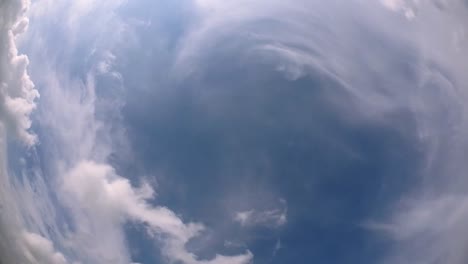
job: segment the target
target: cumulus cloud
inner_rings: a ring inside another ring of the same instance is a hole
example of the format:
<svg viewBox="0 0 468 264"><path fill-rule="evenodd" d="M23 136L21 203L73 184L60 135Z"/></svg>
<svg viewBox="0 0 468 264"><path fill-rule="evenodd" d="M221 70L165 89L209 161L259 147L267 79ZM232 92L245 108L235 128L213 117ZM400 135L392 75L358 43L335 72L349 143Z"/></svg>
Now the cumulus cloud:
<svg viewBox="0 0 468 264"><path fill-rule="evenodd" d="M29 6L29 1L10 0L0 2L0 34L2 38L0 45L0 116L4 129L14 136L22 141L26 144L31 145L36 141L35 136L28 132L31 125L29 115L35 107L34 101L39 95L27 72L27 67L29 63L27 56L18 54L18 50L15 42L19 34L23 33L26 29L28 24L28 20L25 13Z"/></svg>
<svg viewBox="0 0 468 264"><path fill-rule="evenodd" d="M32 263L43 264L41 263L60 264L66 264L68 263L64 256L59 252L56 251L51 241L39 235L34 233L24 232L23 236L27 250L24 253L27 259Z"/></svg>

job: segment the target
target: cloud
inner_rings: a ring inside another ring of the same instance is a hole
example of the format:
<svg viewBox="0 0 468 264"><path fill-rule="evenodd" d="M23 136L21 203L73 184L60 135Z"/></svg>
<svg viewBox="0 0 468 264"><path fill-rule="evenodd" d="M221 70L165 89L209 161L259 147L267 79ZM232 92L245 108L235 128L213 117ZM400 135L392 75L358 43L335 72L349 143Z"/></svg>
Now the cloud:
<svg viewBox="0 0 468 264"><path fill-rule="evenodd" d="M252 209L252 210L236 212L233 219L237 222L244 227L256 227L261 226L273 228L279 228L287 223L287 208L285 200L281 200L282 208L277 208L269 210L259 211Z"/></svg>
<svg viewBox="0 0 468 264"><path fill-rule="evenodd" d="M0 2L0 34L2 37L2 42L0 45L0 119L5 130L13 136L28 145L32 145L36 140L35 136L28 132L31 125L29 116L35 107L34 101L39 95L27 72L27 67L29 63L28 57L24 55L19 55L15 42L19 34L23 33L26 29L28 24L28 20L25 13L29 6L29 1L9 0Z"/></svg>
<svg viewBox="0 0 468 264"><path fill-rule="evenodd" d="M411 5L416 5L420 1L416 0L412 1L404 0L381 0L380 2L387 8L395 12L400 12L405 15L406 18L410 20L414 19L416 15L415 12L414 7L411 7Z"/></svg>
<svg viewBox="0 0 468 264"><path fill-rule="evenodd" d="M279 227L287 223L286 216L284 211L277 209L273 210L263 211L258 212L253 210L238 212L234 215L234 220L240 223L243 227L252 226L264 226Z"/></svg>
<svg viewBox="0 0 468 264"><path fill-rule="evenodd" d="M12 233L22 234L20 226L4 236L16 239L19 248L28 248L34 261L50 263L77 259L84 263L131 263L131 258L123 227L128 221L146 228L148 238L161 242L163 255L170 260L191 264L206 263L226 264L249 263L254 257L249 251L233 256L214 255L211 259L202 259L186 249L186 243L204 233L204 225L196 223L187 223L167 207L155 205L153 189L147 184L134 187L124 173L119 173L113 158L126 144L126 130L122 127L120 112L125 99L117 92L123 89L129 97L133 91L125 86L125 74L118 71L119 54L114 48L131 41L131 28L117 16L123 1L53 1L43 0L35 2L31 15L33 20L32 31L22 42L33 64L35 82L41 89L42 98L37 117L38 129L41 133L41 161L34 164L40 173L35 174L44 185L31 181L27 191L39 208L55 207L49 200L57 199L56 213L65 217L29 217L37 220L27 228L35 230L20 237ZM338 84L336 88L358 102L356 108L347 109L343 115L350 118L359 116L368 121L393 125L386 115L409 104L409 108L425 119L418 119L421 131L435 147L434 127L443 127L432 114L440 109L442 98L458 95L457 83L463 83L464 52L440 40L453 39L458 48L467 42L463 33L445 32L449 23L443 20L425 27L424 12L410 5L410 1L382 1L386 7L421 23L386 22L387 17L370 3L354 6L358 1L342 2L298 1L293 3L282 1L194 1L199 20L186 30L171 57L177 59L167 64L173 66L171 75L164 71L160 75L183 79L204 71L223 41L242 46L234 56L249 61L262 61L290 81L296 81L312 76L325 76ZM7 131L31 146L36 139L28 130L30 126L29 114L35 107L34 101L38 95L25 71L28 61L25 56L19 56L13 41L27 26L26 19L0 21L20 21L1 28L8 44L0 47L0 76L2 83L0 101L0 117ZM462 212L453 219L464 219L464 206L457 207L458 198L440 202L436 198L394 211L393 221L374 224L374 230L382 230L401 245L440 245L432 256L419 255L418 249L412 250L411 260L437 259L451 250L445 237L460 234L447 227L434 231L427 231L438 224L432 221L449 211ZM271 209L259 208L243 210L234 214L234 220L242 226L277 228L287 224L287 210L285 206ZM2 1L1 15L22 14L20 2ZM466 244L461 236L456 236L460 246L454 249L451 263L461 263L460 248ZM421 237L420 233L432 233L439 239L433 244ZM389 260L406 255L398 245ZM116 81L103 86L103 78L111 76ZM360 15L359 21L364 27L355 24L354 10ZM277 23L265 30L262 26L265 21ZM31 216L40 209L24 207ZM14 225L23 226L12 213ZM439 88L446 97L432 91ZM417 61L408 68L406 61ZM406 83L405 77L418 79ZM444 74L445 66L453 76ZM460 220L454 220L453 226L459 226ZM426 99L435 100L427 105ZM405 51L414 44L414 49Z"/></svg>
<svg viewBox="0 0 468 264"><path fill-rule="evenodd" d="M136 189L131 186L128 180L116 174L113 168L105 164L100 164L90 161L85 161L72 168L64 180L64 191L70 195L70 206L81 206L88 217L87 222L96 229L104 228L101 224L109 225L116 221L124 222L129 221L149 225L150 236L159 237L164 245L163 253L172 261L179 261L190 264L206 263L215 264L230 263L243 264L251 262L252 255L249 251L242 255L232 257L219 255L211 260L197 260L196 256L185 249L185 244L191 239L200 234L204 227L200 224L192 223L186 224L170 210L164 207L154 207L148 203L148 199L152 198L153 190L147 185Z"/></svg>
<svg viewBox="0 0 468 264"><path fill-rule="evenodd" d="M462 33L468 24L465 1L438 1L384 0L379 2L375 1L329 1L325 4L312 1L296 1L285 3L273 1L197 1L202 17L200 26L189 33L181 46L176 69L183 76L208 76L221 67L229 69L223 78L240 78L233 71L235 63L252 64L261 60L261 67L271 67L292 81L327 77L337 83L337 87L325 87L328 91L333 90L333 100L338 102L337 112L355 124L361 124L382 125L385 131L398 130L398 135L404 138L413 137L411 148L418 149L423 165L413 164L416 168L411 177L417 184L408 184L403 200L409 197L414 201L407 206L392 208L389 216L393 221L380 223L385 237L394 242L383 263L465 263L468 257L465 252L468 244L462 225L466 221L464 193L467 187L465 157L467 145L464 133L466 129L467 62L460 59L468 56L467 49L460 48L468 44L466 36ZM269 222L263 219L279 219L280 213L249 209L238 211L232 218L241 225L246 226ZM403 111L413 118L416 132L405 130L402 124L388 117ZM215 51L221 46L227 48L220 53L235 62L220 59L211 64L220 54ZM259 114L256 110L264 107L263 101L257 100L259 107L248 110L248 117ZM262 92L262 100L275 92L271 88ZM398 204L400 197L394 194L390 197ZM407 17L401 19L391 12ZM354 109L351 101L359 105ZM359 14L352 19L351 13Z"/></svg>
<svg viewBox="0 0 468 264"><path fill-rule="evenodd" d="M43 1L35 1L30 12L32 24L21 43L31 59L31 73L43 96L36 115L36 128L40 135L41 144L33 148L25 166L29 168L23 176L24 182L19 181L14 191L20 208L18 226L25 225L29 231L18 238L18 247L12 245L6 248L19 248L30 251L30 260L24 260L25 252L17 252L17 260L7 261L13 263L63 263L69 262L126 264L132 262L124 230L125 224L130 222L148 229L148 239L161 242L163 256L168 260L191 264L205 263L233 264L250 263L253 256L249 251L232 256L217 255L209 259L201 259L186 249L185 244L203 230L203 225L192 223L185 224L181 218L168 208L150 204L154 191L148 184L134 189L129 180L117 174L109 161L114 153L126 147L125 130L121 125L120 112L124 98L119 97L118 91L123 89L124 78L115 68L115 61L119 59L114 51L114 47L122 43L128 44L131 34L129 26L117 16L117 9L122 6L123 1L74 1L72 5L65 1ZM13 105L27 114L34 108L33 100L37 95L31 86L27 86L31 91L27 99L31 100L31 108L23 109L20 104ZM29 118L24 120L22 136L30 144L34 143L33 136L25 133L30 124ZM27 64L25 57L20 57L18 69ZM13 76L12 80L30 80L27 76ZM107 78L114 81L109 85ZM60 253L53 248L60 248Z"/></svg>
<svg viewBox="0 0 468 264"><path fill-rule="evenodd" d="M59 252L54 249L52 242L43 237L39 235L34 233L24 232L23 235L27 249L24 253L30 262L31 263L35 263L40 264L44 263L57 264L66 264L68 263L64 256Z"/></svg>
<svg viewBox="0 0 468 264"><path fill-rule="evenodd" d="M462 1L419 1L417 17L413 21L417 23L420 42L416 42L417 47L424 52L425 63L421 65L419 86L422 90L420 102L415 104L418 115L417 121L421 147L425 150L422 154L423 163L414 174L414 182L401 197L397 197L383 217L371 220L365 226L390 240L391 244L382 261L384 263L466 263L468 256L465 252L468 242L463 226L468 221L466 197L463 190L468 186L464 173L466 167L463 154L468 146L463 132L467 125L465 119L468 112L464 103L468 79L464 72L467 67L466 61L462 62L458 56L466 56L466 50L458 49L460 41L467 44L467 38L459 39L460 25L468 22L467 18L468 10L463 7ZM445 39L439 42L435 39Z"/></svg>
<svg viewBox="0 0 468 264"><path fill-rule="evenodd" d="M27 70L29 62L28 56L19 54L16 42L22 33L26 31L29 22L26 13L31 2L22 0L7 0L0 2L0 126L0 238L0 262L8 263L40 264L44 263L65 264L66 260L63 255L55 251L50 241L36 234L28 232L23 213L22 202L27 202L17 195L20 191L17 179L8 166L9 159L17 157L9 157L9 148L8 143L12 139L17 140L27 147L33 147L37 140L36 136L29 131L31 125L30 114L36 108L35 99L40 96L29 76Z"/></svg>
<svg viewBox="0 0 468 264"><path fill-rule="evenodd" d="M279 239L278 239L273 250L273 253L272 254L274 258L277 254L282 248L281 240Z"/></svg>
<svg viewBox="0 0 468 264"><path fill-rule="evenodd" d="M388 252L387 257L383 263L437 263L444 262L458 264L465 263L468 256L465 249L468 242L466 238L468 234L465 229L468 218L468 200L466 196L462 195L452 195L448 194L437 198L429 198L413 200L406 200L401 202L390 220L375 222L370 222L366 224L367 228L390 237L394 243Z"/></svg>

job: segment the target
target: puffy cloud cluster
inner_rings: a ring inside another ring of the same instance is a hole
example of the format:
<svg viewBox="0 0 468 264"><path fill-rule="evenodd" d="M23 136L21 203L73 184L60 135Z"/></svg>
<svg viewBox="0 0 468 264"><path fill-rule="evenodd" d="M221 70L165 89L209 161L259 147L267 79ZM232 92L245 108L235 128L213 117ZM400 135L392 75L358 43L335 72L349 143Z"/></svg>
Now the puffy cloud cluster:
<svg viewBox="0 0 468 264"><path fill-rule="evenodd" d="M51 241L39 235L34 233L24 232L23 237L25 244L26 250L22 252L29 261L29 263L38 264L48 263L53 264L66 264L68 263L64 256L59 252L56 251Z"/></svg>
<svg viewBox="0 0 468 264"><path fill-rule="evenodd" d="M27 67L29 63L27 55L19 55L15 42L19 34L23 33L26 29L28 25L28 20L25 16L25 12L29 6L29 1L19 0L7 0L0 3L0 34L2 38L0 45L0 118L5 129L14 136L21 140L26 144L31 145L36 141L35 136L28 132L31 125L29 115L35 107L34 101L39 95L28 75L27 71Z"/></svg>

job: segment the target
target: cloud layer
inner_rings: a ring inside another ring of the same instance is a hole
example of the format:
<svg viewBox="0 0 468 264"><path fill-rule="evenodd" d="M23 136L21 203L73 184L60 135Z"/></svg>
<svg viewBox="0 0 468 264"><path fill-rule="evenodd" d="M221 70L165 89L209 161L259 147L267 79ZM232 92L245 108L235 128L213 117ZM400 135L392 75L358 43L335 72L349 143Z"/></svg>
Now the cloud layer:
<svg viewBox="0 0 468 264"><path fill-rule="evenodd" d="M109 94L105 98L98 93L103 81L110 81L110 88L122 88L122 77L113 68L112 46L121 41L128 25L119 20L114 12L122 4L114 1L97 3L80 1L66 8L61 3L42 1L34 4L30 13L33 21L40 19L50 19L52 14L64 17L64 23L59 24L57 30L63 30L64 45L57 51L48 44L58 36L48 32L49 28L40 23L32 26L24 41L34 37L36 45L27 47L28 52L37 64L43 58L42 66L32 63L33 72L43 96L37 117L37 129L48 133L41 135L41 144L28 152L31 159L20 165L26 172L23 182L14 187L21 213L17 224L19 229L34 230L16 238L22 245L9 247L18 249L17 256L7 262L38 263L131 263L131 257L125 241L124 226L130 222L148 227L147 237L162 245L162 253L165 260L187 263L249 263L253 257L249 251L233 256L218 255L204 260L187 251L185 244L203 230L202 224L186 223L169 209L152 205L149 201L154 193L148 183L139 188L132 187L129 180L118 175L109 161L110 155L125 143L123 136L126 132L118 125L121 99ZM115 27L96 28L84 31L80 24L97 13L102 14L108 12L107 16L100 16L99 25L111 24ZM79 69L85 77L81 78L72 74L76 66L76 51L84 49L90 65ZM25 119L22 135L28 135L29 119ZM49 238L58 244L63 253L58 253ZM90 34L95 37L83 41L81 37ZM28 87L35 92L26 74ZM34 143L32 135L27 142L30 146ZM116 33L112 37L107 34L112 31ZM37 173L28 176L33 170ZM40 154L48 153L46 158ZM67 11L74 15L68 16Z"/></svg>
<svg viewBox="0 0 468 264"><path fill-rule="evenodd" d="M30 145L34 143L35 137L27 131L31 125L29 115L35 107L34 101L39 95L28 75L26 69L29 63L27 55L19 55L15 42L18 35L24 32L28 26L28 20L25 13L29 6L29 1L2 1L1 6L0 34L2 35L2 42L0 48L0 68L1 92L0 105L2 114L1 118L4 130L21 140Z"/></svg>
<svg viewBox="0 0 468 264"><path fill-rule="evenodd" d="M38 234L29 232L24 229L24 223L21 217L22 208L18 208L19 204L15 195L18 191L15 179L12 178L8 166L8 141L18 141L27 146L32 146L36 141L36 136L28 131L31 125L31 121L29 116L35 107L35 100L39 95L26 70L29 63L28 57L24 55L19 55L16 43L17 38L28 28L28 20L25 14L29 6L29 1L1 1L0 6L0 34L2 38L0 45L0 149L0 201L1 205L0 228L0 235L2 239L0 246L0 263L29 263L33 264L46 263L65 264L66 260L62 254L55 251L52 242Z"/></svg>
<svg viewBox="0 0 468 264"><path fill-rule="evenodd" d="M142 231L139 238L159 255L142 260L194 264L234 264L311 261L303 256L333 263L348 256L369 260L350 253L348 239L371 241L375 235L389 243L374 260L380 263L465 263L467 242L464 229L467 218L465 156L468 145L464 135L467 125L465 101L467 94L467 3L459 0L433 1L302 1L216 1L208 0L159 2L139 1L34 1L7 0L0 3L0 118L1 129L0 174L0 262L34 264L101 263L135 263L137 246L131 244L130 226ZM18 54L17 41L28 56ZM32 117L40 93L42 97Z"/></svg>

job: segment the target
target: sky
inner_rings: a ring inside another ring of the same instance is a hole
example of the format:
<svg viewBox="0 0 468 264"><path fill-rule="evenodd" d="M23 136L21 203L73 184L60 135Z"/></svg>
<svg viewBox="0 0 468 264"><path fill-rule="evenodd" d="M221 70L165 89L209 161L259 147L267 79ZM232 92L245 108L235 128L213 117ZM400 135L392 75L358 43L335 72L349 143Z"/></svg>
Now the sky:
<svg viewBox="0 0 468 264"><path fill-rule="evenodd" d="M468 141L465 134L468 128L468 2L464 0L154 0L0 0L0 264L282 264L286 263L349 264L464 264L468 262L468 164Z"/></svg>

